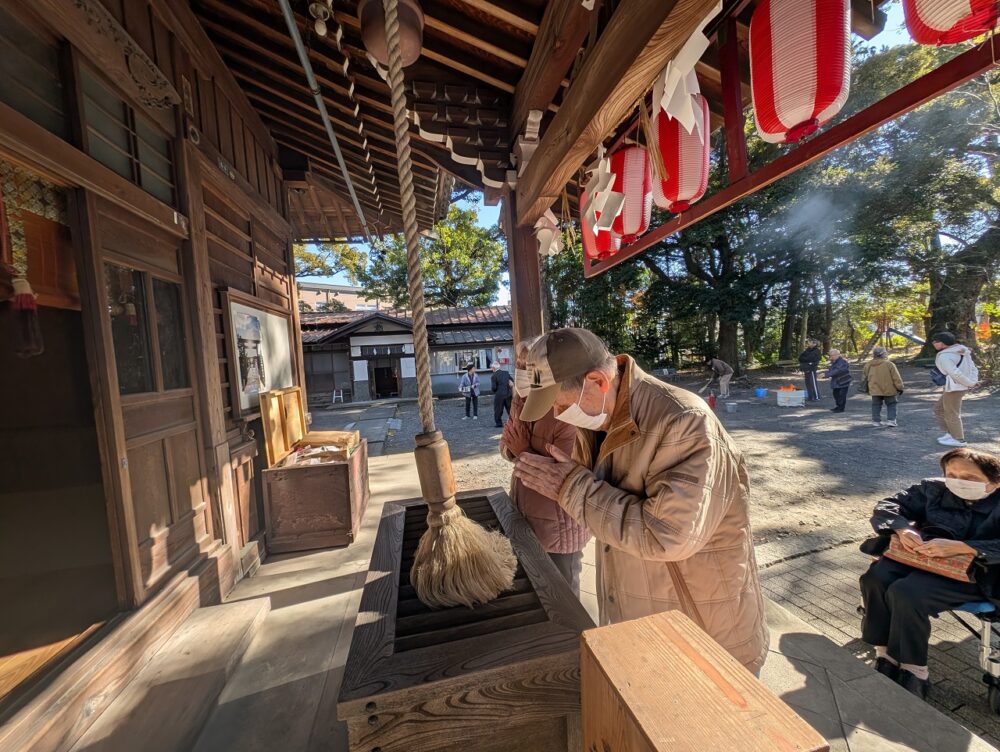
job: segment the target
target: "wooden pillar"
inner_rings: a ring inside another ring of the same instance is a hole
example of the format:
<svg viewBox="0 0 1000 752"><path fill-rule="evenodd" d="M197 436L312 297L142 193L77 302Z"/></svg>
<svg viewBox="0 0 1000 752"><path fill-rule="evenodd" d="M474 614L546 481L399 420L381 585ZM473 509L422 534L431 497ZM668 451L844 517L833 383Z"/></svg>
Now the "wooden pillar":
<svg viewBox="0 0 1000 752"><path fill-rule="evenodd" d="M540 335L543 331L543 319L539 257L536 240L532 228L516 226L516 200L512 191L504 197L504 226L508 247L508 255L511 297L515 343Z"/></svg>
<svg viewBox="0 0 1000 752"><path fill-rule="evenodd" d="M735 19L731 17L724 22L719 34L720 46L721 80L725 126L725 138L727 153L729 185L736 183L747 175L748 169L744 126L745 122L742 98L742 83L740 70L739 45Z"/></svg>
<svg viewBox="0 0 1000 752"><path fill-rule="evenodd" d="M215 323L215 294L209 267L203 191L203 178L201 160L197 148L185 137L178 152L181 199L190 221L190 235L182 250L182 261L194 348L204 356L195 360L196 388L199 398L202 429L206 446L202 450L206 459L206 471L213 506L212 521L212 536L230 545L234 565L239 566L239 536L236 518L235 492L225 420Z"/></svg>

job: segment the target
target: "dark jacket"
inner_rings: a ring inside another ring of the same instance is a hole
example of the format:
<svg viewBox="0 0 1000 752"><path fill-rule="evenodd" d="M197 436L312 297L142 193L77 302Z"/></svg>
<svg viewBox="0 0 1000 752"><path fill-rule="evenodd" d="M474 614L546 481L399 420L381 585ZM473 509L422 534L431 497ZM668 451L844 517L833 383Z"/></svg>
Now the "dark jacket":
<svg viewBox="0 0 1000 752"><path fill-rule="evenodd" d="M824 377L831 378L831 387L835 389L849 387L851 383L852 378L848 361L842 357L832 362Z"/></svg>
<svg viewBox="0 0 1000 752"><path fill-rule="evenodd" d="M952 494L947 488L942 478L928 479L878 503L871 518L872 527L879 537L862 543L861 551L873 555L879 555L888 547L890 536L895 530L910 527L920 530L925 538L945 538L963 541L979 552L968 573L990 599L1000 601L1000 489L981 501L968 502Z"/></svg>
<svg viewBox="0 0 1000 752"><path fill-rule="evenodd" d="M507 371L501 368L491 374L491 389L495 400L506 400L512 397L511 388L511 376Z"/></svg>
<svg viewBox="0 0 1000 752"><path fill-rule="evenodd" d="M800 369L804 372L813 372L817 371L819 363L821 359L821 354L818 347L809 347L799 355L799 359Z"/></svg>

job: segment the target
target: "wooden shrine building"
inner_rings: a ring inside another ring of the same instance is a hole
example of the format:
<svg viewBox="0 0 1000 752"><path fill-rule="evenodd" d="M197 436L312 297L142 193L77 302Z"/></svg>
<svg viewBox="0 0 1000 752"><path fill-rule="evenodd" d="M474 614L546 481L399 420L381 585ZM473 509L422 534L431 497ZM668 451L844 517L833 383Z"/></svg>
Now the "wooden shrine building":
<svg viewBox="0 0 1000 752"><path fill-rule="evenodd" d="M367 52L354 0L0 0L0 326L0 603L0 749L44 752L72 748L134 675L198 606L217 603L267 555L260 481L266 463L259 393L307 385L291 252L296 241L367 241L402 231L402 203L390 97L383 70ZM637 108L655 77L702 25L710 43L694 69L710 110L712 130L725 130L730 185L604 262L586 265L589 276L707 215L994 65L992 45L965 53L900 93L829 129L753 174L745 166L743 112L750 99L747 41L750 0L702 0L423 0L423 48L405 76L418 226L426 231L445 214L456 185L482 190L488 202L501 202L509 249L514 342L542 332L542 308L535 223L549 208L575 211L582 171L599 149L635 137ZM870 39L885 23L879 0L851 0L853 31ZM14 279L24 274L36 296L37 312L13 309Z"/></svg>

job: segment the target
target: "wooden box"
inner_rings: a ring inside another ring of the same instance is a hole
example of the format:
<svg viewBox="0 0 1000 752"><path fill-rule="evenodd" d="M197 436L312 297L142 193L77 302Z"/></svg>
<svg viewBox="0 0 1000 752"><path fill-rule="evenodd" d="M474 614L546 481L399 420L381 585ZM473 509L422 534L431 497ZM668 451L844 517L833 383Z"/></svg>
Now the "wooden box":
<svg viewBox="0 0 1000 752"><path fill-rule="evenodd" d="M683 613L671 611L584 632L581 660L583 749L637 752L702 752L709 750L730 750L742 752L828 752L829 746L819 734Z"/></svg>
<svg viewBox="0 0 1000 752"><path fill-rule="evenodd" d="M358 532L369 498L367 443L359 438L358 432L309 432L306 428L301 388L291 388L261 393L260 399L268 466L262 475L267 550L271 553L283 553L350 544ZM299 447L337 445L336 460L321 464L276 466Z"/></svg>
<svg viewBox="0 0 1000 752"><path fill-rule="evenodd" d="M473 749L477 752L548 752L581 749L579 721L579 649L581 632L594 624L502 489L459 494L459 503L469 517L489 528L501 528L513 543L519 564L513 589L483 607L430 610L418 600L408 578L417 543L426 528L426 506L419 500L387 505L383 511L339 698L338 717L347 723L351 752L414 752Z"/></svg>

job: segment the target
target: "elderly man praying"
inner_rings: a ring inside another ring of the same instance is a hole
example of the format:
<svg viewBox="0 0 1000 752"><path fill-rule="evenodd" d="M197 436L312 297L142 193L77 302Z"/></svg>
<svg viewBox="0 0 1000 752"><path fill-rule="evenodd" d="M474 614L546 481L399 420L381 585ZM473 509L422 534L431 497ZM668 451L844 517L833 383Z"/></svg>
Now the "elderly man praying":
<svg viewBox="0 0 1000 752"><path fill-rule="evenodd" d="M603 625L673 609L680 609L754 673L762 668L769 645L748 514L748 481L742 455L702 398L646 375L628 355L613 357L594 333L571 327L554 331L536 341L527 358L530 387L520 418L532 422L550 412L578 429L572 458L554 446L548 448L551 457L522 452L515 467L515 475L526 486L552 499L596 537L600 620Z"/></svg>

